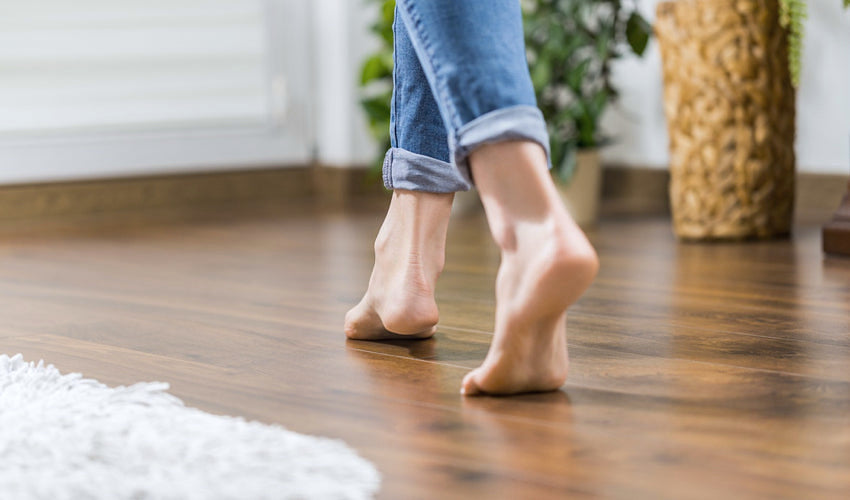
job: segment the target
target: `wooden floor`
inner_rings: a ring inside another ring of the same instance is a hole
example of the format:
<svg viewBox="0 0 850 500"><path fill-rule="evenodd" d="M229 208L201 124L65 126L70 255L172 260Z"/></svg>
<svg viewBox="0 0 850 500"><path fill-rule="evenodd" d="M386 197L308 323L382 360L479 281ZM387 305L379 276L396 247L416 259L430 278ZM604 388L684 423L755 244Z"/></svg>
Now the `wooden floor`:
<svg viewBox="0 0 850 500"><path fill-rule="evenodd" d="M382 498L709 498L850 498L850 261L822 258L818 226L802 225L790 241L702 245L676 243L666 219L608 220L590 233L603 262L597 282L573 309L569 319L571 376L561 392L510 398L460 398L460 378L485 357L493 321L493 282L499 259L481 216L455 220L450 230L446 269L437 288L442 320L436 338L426 341L374 343L343 340L342 317L365 289L372 261L371 244L382 216L374 209L325 214L304 207L261 217L210 218L195 223L142 225L54 234L4 235L0 246L0 352L49 361L64 372L78 371L112 385L149 380L170 381L173 393L200 409L281 424L293 430L344 439L377 465L383 476Z"/></svg>

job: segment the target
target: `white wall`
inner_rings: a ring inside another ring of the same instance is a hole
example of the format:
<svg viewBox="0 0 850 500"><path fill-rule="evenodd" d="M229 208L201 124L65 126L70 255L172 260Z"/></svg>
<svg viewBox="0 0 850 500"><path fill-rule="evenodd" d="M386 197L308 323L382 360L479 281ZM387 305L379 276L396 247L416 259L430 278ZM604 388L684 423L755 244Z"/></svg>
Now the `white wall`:
<svg viewBox="0 0 850 500"><path fill-rule="evenodd" d="M359 105L360 95L358 85L361 64L366 55L376 47L377 42L368 29L375 16L376 3L363 0L313 0L313 61L314 95L316 127L315 133L316 141L315 148L316 160L325 165L346 167L370 164L376 159L377 146L369 135L366 119Z"/></svg>
<svg viewBox="0 0 850 500"><path fill-rule="evenodd" d="M805 42L802 79L797 100L797 148L799 171L850 174L850 11L842 11L841 0L810 0ZM614 74L616 83L622 92L622 100L604 117L603 128L618 138L618 142L604 150L604 159L619 164L666 169L668 163L667 138L662 106L661 64L657 43L653 41L644 59L623 60L617 64ZM640 9L649 19L654 19L655 6L660 0L641 0Z"/></svg>

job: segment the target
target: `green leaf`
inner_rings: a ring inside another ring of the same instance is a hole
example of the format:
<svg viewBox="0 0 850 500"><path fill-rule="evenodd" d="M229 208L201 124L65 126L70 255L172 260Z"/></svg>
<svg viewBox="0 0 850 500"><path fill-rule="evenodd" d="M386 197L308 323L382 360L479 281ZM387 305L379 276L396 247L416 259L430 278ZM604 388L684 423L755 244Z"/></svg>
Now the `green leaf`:
<svg viewBox="0 0 850 500"><path fill-rule="evenodd" d="M384 154L390 144L390 121L391 109L393 52L394 38L393 27L395 7L395 0L365 0L369 7L376 9L378 15L370 31L376 35L380 43L379 48L366 59L361 65L360 84L364 97L360 102L368 120L369 131L383 147L376 158L372 171L376 175L380 174ZM380 82L385 85L376 86L372 83Z"/></svg>
<svg viewBox="0 0 850 500"><path fill-rule="evenodd" d="M557 179L564 184L568 184L572 179L575 173L576 166L576 145L572 143L563 143L562 148L561 160L556 169ZM555 168L554 163L553 164L553 168Z"/></svg>
<svg viewBox="0 0 850 500"><path fill-rule="evenodd" d="M588 114L595 122L599 120L608 102L609 95L604 89L597 92L591 99L587 106Z"/></svg>
<svg viewBox="0 0 850 500"><path fill-rule="evenodd" d="M598 58L603 59L609 55L609 47L612 40L608 34L603 32L600 32L596 41L596 50Z"/></svg>
<svg viewBox="0 0 850 500"><path fill-rule="evenodd" d="M387 24L391 25L394 19L395 5L395 0L384 0L381 6L381 19L384 25L388 25Z"/></svg>
<svg viewBox="0 0 850 500"><path fill-rule="evenodd" d="M633 11L628 20L626 26L626 37L629 44L634 53L640 56L643 55L648 43L652 28L649 24L637 11Z"/></svg>
<svg viewBox="0 0 850 500"><path fill-rule="evenodd" d="M580 48L588 42L582 37L575 35L568 35L564 44L561 49L561 54L566 58L571 56Z"/></svg>
<svg viewBox="0 0 850 500"><path fill-rule="evenodd" d="M381 53L376 53L367 58L362 65L361 76L360 83L364 85L372 81L392 76L392 68L393 62L391 54Z"/></svg>
<svg viewBox="0 0 850 500"><path fill-rule="evenodd" d="M592 59L585 59L578 64L570 73L566 75L566 85L577 95L581 95L582 88L588 68L592 62Z"/></svg>
<svg viewBox="0 0 850 500"><path fill-rule="evenodd" d="M392 49L394 35L393 30L393 26L395 7L395 0L384 0L381 6L381 17L376 25L377 31L386 45Z"/></svg>
<svg viewBox="0 0 850 500"><path fill-rule="evenodd" d="M779 20L782 27L787 29L789 70L793 86L795 87L799 86L802 63L802 56L804 32L803 22L807 16L807 5L804 0L780 0L779 4L780 8Z"/></svg>
<svg viewBox="0 0 850 500"><path fill-rule="evenodd" d="M370 122L369 127L370 132L374 137L378 139L382 139L387 136L390 126L390 120L384 121L378 121Z"/></svg>
<svg viewBox="0 0 850 500"><path fill-rule="evenodd" d="M534 89L538 91L546 87L551 81L552 72L551 69L550 61L542 57L539 57L531 69L530 73Z"/></svg>
<svg viewBox="0 0 850 500"><path fill-rule="evenodd" d="M559 172L563 161L565 151L565 142L553 136L550 136L550 152L551 156L550 160L554 171Z"/></svg>
<svg viewBox="0 0 850 500"><path fill-rule="evenodd" d="M361 100L361 103L370 120L385 120L390 116L391 104L386 95L381 95Z"/></svg>

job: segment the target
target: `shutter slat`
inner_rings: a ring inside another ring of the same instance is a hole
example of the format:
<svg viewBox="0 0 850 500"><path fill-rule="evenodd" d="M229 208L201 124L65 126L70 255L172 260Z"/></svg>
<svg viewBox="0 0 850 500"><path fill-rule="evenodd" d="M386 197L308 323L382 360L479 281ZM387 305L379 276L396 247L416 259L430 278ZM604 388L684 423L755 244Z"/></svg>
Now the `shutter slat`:
<svg viewBox="0 0 850 500"><path fill-rule="evenodd" d="M30 133L93 129L140 130L189 125L213 126L246 123L262 124L269 120L266 35L261 1L181 0L125 0L119 3L100 0L55 1L44 0L36 2L4 2L0 10L0 133Z"/></svg>

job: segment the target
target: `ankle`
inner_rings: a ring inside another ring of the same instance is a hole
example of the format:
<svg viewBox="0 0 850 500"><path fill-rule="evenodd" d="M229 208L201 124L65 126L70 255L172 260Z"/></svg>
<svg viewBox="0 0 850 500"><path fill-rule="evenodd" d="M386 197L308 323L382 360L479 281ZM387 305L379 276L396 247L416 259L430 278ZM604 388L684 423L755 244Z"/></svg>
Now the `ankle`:
<svg viewBox="0 0 850 500"><path fill-rule="evenodd" d="M567 277L571 282L582 288L590 285L598 272L599 262L596 252L584 234L566 214L555 213L545 219L533 223L523 222L519 223L508 221L491 222L491 229L495 240L505 258L516 258L523 262L535 261L543 263L544 269L538 268L538 272Z"/></svg>
<svg viewBox="0 0 850 500"><path fill-rule="evenodd" d="M445 244L454 193L433 193L403 190L394 190L387 216L375 240L374 248L376 259L385 263L392 262L398 271L401 265L405 269L417 268L421 270L426 278L435 280L442 271L445 260Z"/></svg>
<svg viewBox="0 0 850 500"><path fill-rule="evenodd" d="M396 209L416 217L436 218L440 216L446 216L450 215L452 202L454 197L454 193L436 193L397 189L393 191L390 210Z"/></svg>
<svg viewBox="0 0 850 500"><path fill-rule="evenodd" d="M562 227L552 233L547 244L548 259L554 271L559 272L568 277L572 283L582 289L590 286L597 274L600 266L598 256L592 245L581 232L569 232Z"/></svg>

